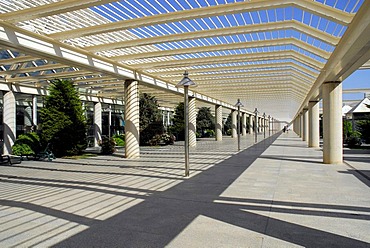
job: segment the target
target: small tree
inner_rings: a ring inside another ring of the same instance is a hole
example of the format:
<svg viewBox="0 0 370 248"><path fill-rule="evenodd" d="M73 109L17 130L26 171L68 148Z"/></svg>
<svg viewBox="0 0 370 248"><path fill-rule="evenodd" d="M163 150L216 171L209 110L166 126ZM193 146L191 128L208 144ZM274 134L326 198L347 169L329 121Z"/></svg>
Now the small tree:
<svg viewBox="0 0 370 248"><path fill-rule="evenodd" d="M176 135L177 140L185 140L185 123L184 108L184 104L185 103L181 102L176 106L173 119L173 124L170 129L173 134Z"/></svg>
<svg viewBox="0 0 370 248"><path fill-rule="evenodd" d="M206 136L205 135L205 131L208 130L214 130L215 126L215 119L213 115L212 117L211 111L209 107L201 107L198 112L196 120L197 121L196 126L197 124L197 129L201 136L202 137Z"/></svg>
<svg viewBox="0 0 370 248"><path fill-rule="evenodd" d="M162 135L164 132L164 128L161 117L161 112L160 112L158 103L155 97L150 95L146 93L140 95L139 105L140 111L140 145L148 145L150 140L157 135Z"/></svg>
<svg viewBox="0 0 370 248"><path fill-rule="evenodd" d="M49 90L49 95L45 97L44 108L41 109L41 139L44 144L50 143L54 154L58 157L69 155L74 155L79 154L87 147L86 134L86 123L85 116L83 112L82 104L79 98L79 93L73 86L72 82L69 80L56 80L51 83Z"/></svg>
<svg viewBox="0 0 370 248"><path fill-rule="evenodd" d="M231 112L228 116L224 125L224 134L231 135L232 123L232 117Z"/></svg>

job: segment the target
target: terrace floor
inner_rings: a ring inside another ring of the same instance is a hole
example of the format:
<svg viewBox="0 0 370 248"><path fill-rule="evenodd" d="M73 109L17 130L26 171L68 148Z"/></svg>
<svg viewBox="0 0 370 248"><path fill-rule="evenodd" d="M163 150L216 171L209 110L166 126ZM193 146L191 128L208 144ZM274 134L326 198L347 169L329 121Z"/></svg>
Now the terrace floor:
<svg viewBox="0 0 370 248"><path fill-rule="evenodd" d="M237 152L237 140L225 136L223 142L216 142L210 139L198 141L197 148L191 149L190 158L191 176L184 178L184 162L183 147L179 142L172 146L141 149L142 158L135 160L124 159L120 150L113 156L101 156L79 160L57 159L51 162L35 161L24 161L20 164L0 167L0 247L160 247L370 247L370 150L344 150L345 163L337 165L322 165L322 150L309 148L293 132L274 135L262 141L263 135L259 135L259 143L255 144L252 135L242 137L242 151Z"/></svg>

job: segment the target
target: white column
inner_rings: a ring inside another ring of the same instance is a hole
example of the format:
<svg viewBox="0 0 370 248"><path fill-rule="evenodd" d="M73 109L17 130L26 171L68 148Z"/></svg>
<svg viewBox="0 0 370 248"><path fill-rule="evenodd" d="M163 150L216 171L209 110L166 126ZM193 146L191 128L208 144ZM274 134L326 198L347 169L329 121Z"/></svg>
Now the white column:
<svg viewBox="0 0 370 248"><path fill-rule="evenodd" d="M222 110L222 106L218 105L216 105L215 108L215 116L216 114L215 123L215 137L216 141L222 141Z"/></svg>
<svg viewBox="0 0 370 248"><path fill-rule="evenodd" d="M341 82L325 82L322 87L323 107L323 162L326 164L343 163L343 152L342 129L342 87Z"/></svg>
<svg viewBox="0 0 370 248"><path fill-rule="evenodd" d="M95 103L94 104L94 146L96 147L100 146L98 144L98 142L102 140L102 104L99 102Z"/></svg>
<svg viewBox="0 0 370 248"><path fill-rule="evenodd" d="M302 115L303 119L303 125L302 140L304 141L308 141L309 130L308 129L308 109L303 109Z"/></svg>
<svg viewBox="0 0 370 248"><path fill-rule="evenodd" d="M125 158L136 158L140 157L139 138L139 102L138 83L137 81L127 80L125 82L125 90L124 94L125 102Z"/></svg>
<svg viewBox="0 0 370 248"><path fill-rule="evenodd" d="M319 146L319 102L317 101L310 101L309 104L309 131L308 146L311 147L318 148Z"/></svg>
<svg viewBox="0 0 370 248"><path fill-rule="evenodd" d="M36 128L38 124L37 115L37 99L38 101L37 95L33 95L32 98L32 126L33 124ZM34 131L36 131L35 129Z"/></svg>
<svg viewBox="0 0 370 248"><path fill-rule="evenodd" d="M242 135L245 136L247 132L246 131L247 118L247 114L246 113L242 113Z"/></svg>
<svg viewBox="0 0 370 248"><path fill-rule="evenodd" d="M300 113L300 135L299 135L303 140L303 113Z"/></svg>
<svg viewBox="0 0 370 248"><path fill-rule="evenodd" d="M189 98L189 146L191 147L195 147L196 145L196 114L197 116L196 107L196 98L190 97Z"/></svg>
<svg viewBox="0 0 370 248"><path fill-rule="evenodd" d="M231 136L232 138L236 138L237 136L237 111L233 110L231 111L232 129L231 127L232 131Z"/></svg>
<svg viewBox="0 0 370 248"><path fill-rule="evenodd" d="M4 143L3 154L11 154L12 152L12 145L14 144L16 137L16 102L14 93L11 90L3 95L3 116L4 138Z"/></svg>
<svg viewBox="0 0 370 248"><path fill-rule="evenodd" d="M249 134L253 134L253 116L251 113L249 116Z"/></svg>

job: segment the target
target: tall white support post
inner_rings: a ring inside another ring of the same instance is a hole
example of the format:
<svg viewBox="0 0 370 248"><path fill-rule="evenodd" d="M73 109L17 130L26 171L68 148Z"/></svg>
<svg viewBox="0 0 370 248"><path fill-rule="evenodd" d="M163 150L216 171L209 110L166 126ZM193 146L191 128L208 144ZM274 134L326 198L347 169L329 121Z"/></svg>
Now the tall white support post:
<svg viewBox="0 0 370 248"><path fill-rule="evenodd" d="M125 83L124 100L125 98L125 157L132 159L140 157L139 138L139 101L138 86L138 82L133 80L126 80Z"/></svg>
<svg viewBox="0 0 370 248"><path fill-rule="evenodd" d="M215 125L215 137L216 141L222 141L222 124L223 126L222 119L222 106L220 105L216 105L215 108L216 122Z"/></svg>
<svg viewBox="0 0 370 248"><path fill-rule="evenodd" d="M253 116L251 113L249 116L249 134L253 134Z"/></svg>
<svg viewBox="0 0 370 248"><path fill-rule="evenodd" d="M334 164L343 162L342 120L342 87L341 82L325 82L322 87L323 107L323 162L326 164Z"/></svg>
<svg viewBox="0 0 370 248"><path fill-rule="evenodd" d="M38 101L37 95L33 95L32 98L32 125L36 127L37 127L38 123L37 116L37 99ZM36 131L35 129L34 131Z"/></svg>
<svg viewBox="0 0 370 248"><path fill-rule="evenodd" d="M246 134L247 117L247 114L246 113L242 113L242 135L245 136Z"/></svg>
<svg viewBox="0 0 370 248"><path fill-rule="evenodd" d="M302 140L304 141L308 141L309 132L308 127L308 109L304 108L306 109L303 109L302 115L303 121L303 125Z"/></svg>
<svg viewBox="0 0 370 248"><path fill-rule="evenodd" d="M319 102L317 101L310 101L308 107L309 105L309 131L308 146L311 147L318 148L319 146Z"/></svg>
<svg viewBox="0 0 370 248"><path fill-rule="evenodd" d="M99 141L103 140L102 139L102 104L99 102L98 102L94 104L94 145L95 147L99 147Z"/></svg>
<svg viewBox="0 0 370 248"><path fill-rule="evenodd" d="M196 109L196 98L192 97L189 97L189 146L191 147L195 147L196 145L196 114L197 116Z"/></svg>
<svg viewBox="0 0 370 248"><path fill-rule="evenodd" d="M3 95L3 117L4 137L4 141L3 154L11 154L12 152L12 147L15 141L16 137L16 101L15 97L14 92L10 91Z"/></svg>
<svg viewBox="0 0 370 248"><path fill-rule="evenodd" d="M303 119L303 114L301 111L300 116L300 135L299 135L303 140L303 122L304 124Z"/></svg>
<svg viewBox="0 0 370 248"><path fill-rule="evenodd" d="M237 111L233 110L231 112L232 119L231 117L232 121L232 130L231 137L233 138L237 138Z"/></svg>

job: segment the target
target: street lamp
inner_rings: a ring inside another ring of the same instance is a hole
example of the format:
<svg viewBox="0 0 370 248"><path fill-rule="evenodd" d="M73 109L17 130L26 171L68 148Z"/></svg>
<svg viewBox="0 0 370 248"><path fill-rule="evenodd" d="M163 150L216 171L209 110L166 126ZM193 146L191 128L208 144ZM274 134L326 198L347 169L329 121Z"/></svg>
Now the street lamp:
<svg viewBox="0 0 370 248"><path fill-rule="evenodd" d="M238 151L240 151L240 125L241 127L240 122L240 107L243 107L243 105L240 101L240 99L238 99L237 103L235 105L238 109L237 127L238 145Z"/></svg>
<svg viewBox="0 0 370 248"><path fill-rule="evenodd" d="M190 87L194 87L197 85L188 77L188 73L186 70L183 75L184 75L183 79L175 86L179 88L182 87L184 88L184 105L185 125L185 176L188 177L189 175L189 124L189 109L188 88Z"/></svg>
<svg viewBox="0 0 370 248"><path fill-rule="evenodd" d="M271 132L270 124L270 120L271 116L269 115L268 115L268 124L269 136L271 136L270 132Z"/></svg>
<svg viewBox="0 0 370 248"><path fill-rule="evenodd" d="M257 116L259 112L258 111L256 107L254 112L255 114L255 143L257 143L257 139L258 125L258 116Z"/></svg>
<svg viewBox="0 0 370 248"><path fill-rule="evenodd" d="M263 116L263 126L264 134L264 138L266 138L266 115L264 111Z"/></svg>

